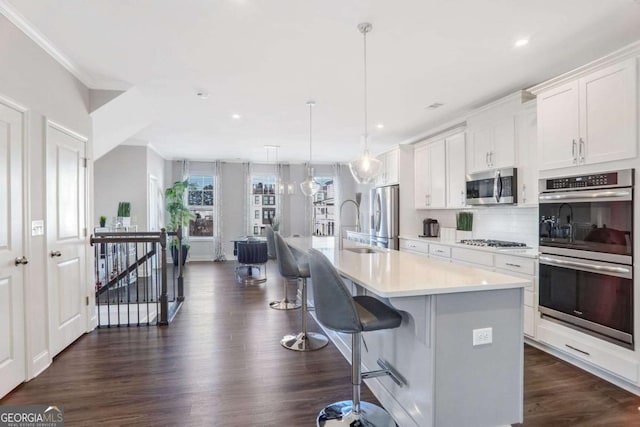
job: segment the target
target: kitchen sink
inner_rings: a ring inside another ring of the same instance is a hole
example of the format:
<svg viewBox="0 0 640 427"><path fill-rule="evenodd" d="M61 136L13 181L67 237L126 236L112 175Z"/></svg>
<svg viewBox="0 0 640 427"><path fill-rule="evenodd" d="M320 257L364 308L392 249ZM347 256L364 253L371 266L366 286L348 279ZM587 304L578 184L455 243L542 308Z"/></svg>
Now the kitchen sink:
<svg viewBox="0 0 640 427"><path fill-rule="evenodd" d="M377 253L379 252L370 248L364 247L353 247L351 248L345 248L345 250L346 250L361 254L368 254Z"/></svg>

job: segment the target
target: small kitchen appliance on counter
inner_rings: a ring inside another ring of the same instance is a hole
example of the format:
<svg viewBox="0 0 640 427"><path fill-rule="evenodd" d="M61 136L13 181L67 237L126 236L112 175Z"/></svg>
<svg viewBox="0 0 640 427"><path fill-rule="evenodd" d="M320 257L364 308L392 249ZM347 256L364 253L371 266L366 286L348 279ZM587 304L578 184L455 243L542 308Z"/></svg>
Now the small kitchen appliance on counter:
<svg viewBox="0 0 640 427"><path fill-rule="evenodd" d="M418 237L439 237L439 231L440 227L438 223L437 219L427 218L423 220L423 235Z"/></svg>

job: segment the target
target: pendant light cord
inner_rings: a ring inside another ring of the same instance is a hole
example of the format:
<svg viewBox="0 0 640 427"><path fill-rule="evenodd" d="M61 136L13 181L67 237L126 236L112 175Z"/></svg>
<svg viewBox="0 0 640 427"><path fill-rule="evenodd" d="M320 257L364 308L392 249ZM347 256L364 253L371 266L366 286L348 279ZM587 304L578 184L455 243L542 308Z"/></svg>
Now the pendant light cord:
<svg viewBox="0 0 640 427"><path fill-rule="evenodd" d="M309 102L309 114L310 118L309 123L309 167L311 167L312 155L312 114L313 104Z"/></svg>
<svg viewBox="0 0 640 427"><path fill-rule="evenodd" d="M363 57L364 59L363 63L364 67L364 133L365 151L368 150L368 144L367 121L368 121L367 106L368 102L367 97L367 49L366 44L367 32L369 31L366 27L363 31L364 43L364 53Z"/></svg>

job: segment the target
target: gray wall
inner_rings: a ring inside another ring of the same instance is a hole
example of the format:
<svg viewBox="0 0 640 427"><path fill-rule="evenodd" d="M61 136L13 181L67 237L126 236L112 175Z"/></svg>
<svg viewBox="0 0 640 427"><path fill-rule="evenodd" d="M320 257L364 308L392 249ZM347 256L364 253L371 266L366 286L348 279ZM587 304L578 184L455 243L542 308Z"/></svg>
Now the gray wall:
<svg viewBox="0 0 640 427"><path fill-rule="evenodd" d="M26 126L27 134L26 161L29 174L26 181L27 191L25 228L33 221L46 219L45 190L45 120L49 119L86 137L91 137L91 121L88 114L89 96L88 89L5 18L0 14L0 55L3 64L0 68L0 96L7 97L28 109ZM50 363L48 337L47 310L47 248L45 236L25 237L26 255L30 261L25 270L25 291L27 351L27 377L31 378ZM87 147L87 157L92 157L91 142ZM83 293L89 284L83 284Z"/></svg>
<svg viewBox="0 0 640 427"><path fill-rule="evenodd" d="M224 248L227 259L233 259L233 244L230 240L239 236L246 235L245 213L246 197L244 193L244 179L243 164L239 163L222 163L221 184L221 199L222 197L221 215L223 239Z"/></svg>
<svg viewBox="0 0 640 427"><path fill-rule="evenodd" d="M118 202L127 201L131 203L131 211L132 225L138 225L138 231L147 231L147 189L148 185L147 170L147 147L122 145L112 150L97 160L94 165L95 222L97 225L100 214L106 216L108 226L117 214Z"/></svg>

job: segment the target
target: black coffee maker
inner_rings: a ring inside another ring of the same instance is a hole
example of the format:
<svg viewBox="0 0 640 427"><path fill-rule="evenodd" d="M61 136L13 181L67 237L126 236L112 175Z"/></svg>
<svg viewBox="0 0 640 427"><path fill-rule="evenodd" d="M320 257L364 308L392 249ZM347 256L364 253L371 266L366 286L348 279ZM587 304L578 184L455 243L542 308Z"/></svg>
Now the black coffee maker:
<svg viewBox="0 0 640 427"><path fill-rule="evenodd" d="M427 218L423 220L423 236L421 237L438 237L439 233L439 225L437 219Z"/></svg>

